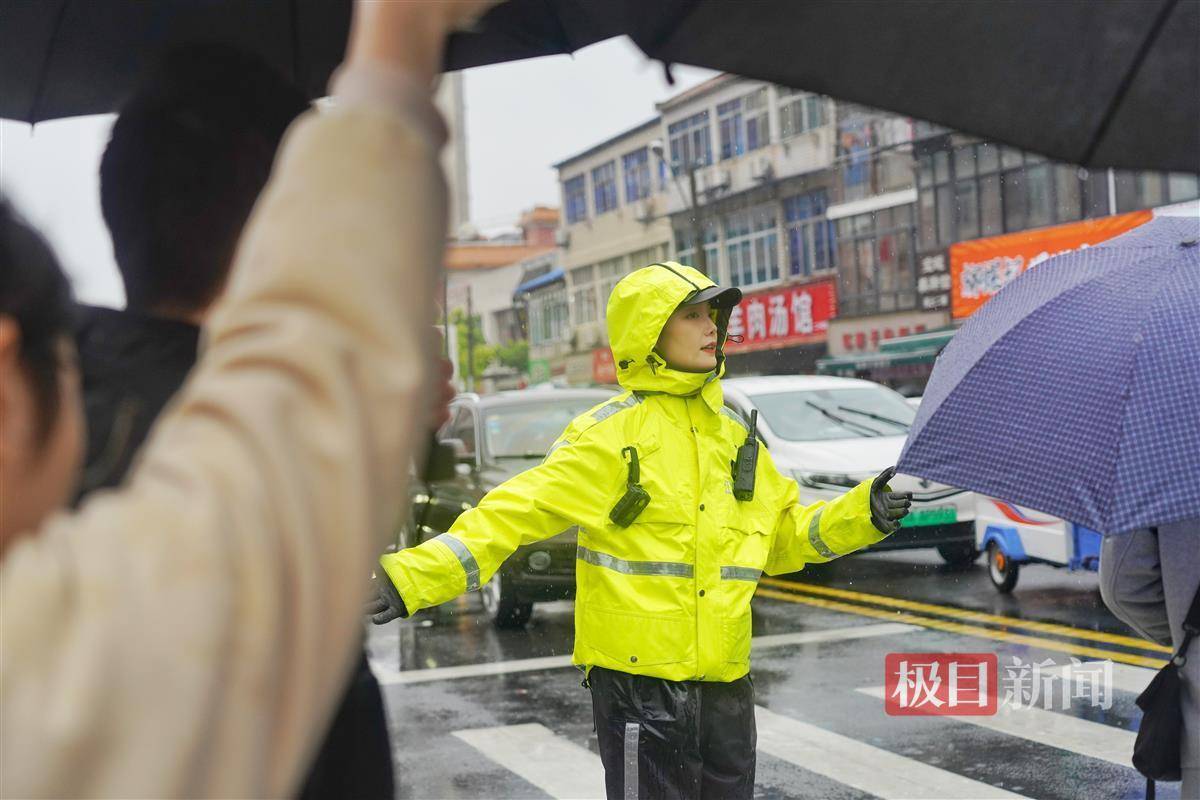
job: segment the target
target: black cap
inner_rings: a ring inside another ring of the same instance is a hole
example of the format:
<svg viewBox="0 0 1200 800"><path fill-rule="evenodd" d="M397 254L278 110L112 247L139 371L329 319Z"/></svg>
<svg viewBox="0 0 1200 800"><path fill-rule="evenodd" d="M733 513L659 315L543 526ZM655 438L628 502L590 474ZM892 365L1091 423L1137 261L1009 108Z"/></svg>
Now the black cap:
<svg viewBox="0 0 1200 800"><path fill-rule="evenodd" d="M742 298L742 290L735 288L724 288L716 285L702 289L696 290L685 299L682 304L687 305L697 304L708 301L713 309L719 309L732 308L739 304Z"/></svg>

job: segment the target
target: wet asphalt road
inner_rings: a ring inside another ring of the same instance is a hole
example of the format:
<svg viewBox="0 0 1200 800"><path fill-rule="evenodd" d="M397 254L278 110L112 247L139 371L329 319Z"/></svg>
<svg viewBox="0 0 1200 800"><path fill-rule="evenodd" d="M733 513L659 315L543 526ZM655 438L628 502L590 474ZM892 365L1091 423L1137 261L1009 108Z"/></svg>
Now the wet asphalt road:
<svg viewBox="0 0 1200 800"><path fill-rule="evenodd" d="M918 797L1141 798L1145 785L1128 761L1140 713L1132 701L1164 654L1137 639L1102 606L1096 574L1028 566L1012 595L1000 595L989 582L982 562L966 570L948 568L930 551L851 556L763 586L754 606L755 647L751 667L760 713L756 798L827 798ZM526 630L498 631L485 620L478 598L471 595L415 620L394 622L369 631L368 647L390 712L399 798L526 798L602 796L588 693L569 661L573 632L571 602L538 605ZM990 717L914 717L886 715L882 698L885 655L891 652L996 652L1002 669L1016 657L1023 663L1114 660L1111 705L1107 710L1078 697L1061 709L1065 681L1055 680L1050 708L1002 709ZM1159 784L1159 798L1178 798L1178 784Z"/></svg>

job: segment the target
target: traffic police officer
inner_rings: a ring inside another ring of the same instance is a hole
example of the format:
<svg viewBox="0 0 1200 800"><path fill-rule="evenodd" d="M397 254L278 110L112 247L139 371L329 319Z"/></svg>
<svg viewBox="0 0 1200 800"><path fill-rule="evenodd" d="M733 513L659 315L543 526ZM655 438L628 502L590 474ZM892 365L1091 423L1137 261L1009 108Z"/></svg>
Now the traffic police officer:
<svg viewBox="0 0 1200 800"><path fill-rule="evenodd" d="M419 546L383 556L378 611L382 620L439 604L484 585L514 550L578 526L574 663L586 671L609 798L751 798L755 771L754 697L749 672L751 604L760 574L786 574L863 548L897 529L912 496L888 490L892 469L829 502L800 505L796 480L780 473L743 420L724 407L721 386L728 319L742 297L739 289L718 287L703 273L673 261L641 268L617 283L606 309L610 340L624 393L573 420L541 464L503 483L457 519L449 531Z"/></svg>

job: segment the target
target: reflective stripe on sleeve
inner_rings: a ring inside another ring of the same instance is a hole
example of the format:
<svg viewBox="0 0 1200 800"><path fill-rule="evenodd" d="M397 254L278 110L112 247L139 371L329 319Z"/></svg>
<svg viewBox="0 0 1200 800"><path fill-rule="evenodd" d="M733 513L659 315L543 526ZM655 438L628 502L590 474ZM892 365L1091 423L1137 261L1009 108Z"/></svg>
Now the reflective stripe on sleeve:
<svg viewBox="0 0 1200 800"><path fill-rule="evenodd" d="M577 549L577 558L595 566L612 570L624 574L650 576L665 576L691 578L694 574L693 565L676 562L628 561L607 554L591 550L581 545Z"/></svg>
<svg viewBox="0 0 1200 800"><path fill-rule="evenodd" d="M831 551L821 538L819 534L819 524L823 509L819 509L813 517L809 524L808 536L810 543L817 552L823 557L830 559L836 558L838 555Z"/></svg>
<svg viewBox="0 0 1200 800"><path fill-rule="evenodd" d="M730 580L757 581L761 575L761 570L747 567L729 566L724 566L720 568L720 575L722 580Z"/></svg>
<svg viewBox="0 0 1200 800"><path fill-rule="evenodd" d="M623 400L611 402L597 409L592 415L595 420L602 421L624 409L635 406L641 402L641 398L636 394L632 394Z"/></svg>
<svg viewBox="0 0 1200 800"><path fill-rule="evenodd" d="M466 545L455 537L446 532L435 537L434 541L439 541L450 549L456 556L466 575L466 591L473 591L480 588L479 567L474 557Z"/></svg>

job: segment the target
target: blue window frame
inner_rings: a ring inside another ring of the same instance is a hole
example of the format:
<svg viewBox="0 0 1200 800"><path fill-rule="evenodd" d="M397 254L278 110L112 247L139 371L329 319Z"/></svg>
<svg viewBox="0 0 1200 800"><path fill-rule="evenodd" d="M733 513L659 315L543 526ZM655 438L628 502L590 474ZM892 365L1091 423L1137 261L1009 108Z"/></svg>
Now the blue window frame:
<svg viewBox="0 0 1200 800"><path fill-rule="evenodd" d="M622 156L622 167L624 179L626 203L630 203L648 197L651 192L651 178L648 149L644 147Z"/></svg>
<svg viewBox="0 0 1200 800"><path fill-rule="evenodd" d="M609 161L592 170L591 175L592 180L594 209L597 216L617 208L618 204L618 197L615 161Z"/></svg>
<svg viewBox="0 0 1200 800"><path fill-rule="evenodd" d="M789 276L808 276L814 272L833 268L835 264L835 225L824 218L827 206L827 193L823 189L784 199L783 204L787 242Z"/></svg>
<svg viewBox="0 0 1200 800"><path fill-rule="evenodd" d="M569 224L579 222L587 218L586 179L584 175L579 175L564 181L564 199L566 218Z"/></svg>

